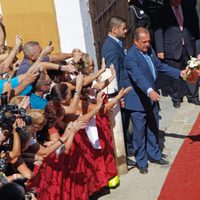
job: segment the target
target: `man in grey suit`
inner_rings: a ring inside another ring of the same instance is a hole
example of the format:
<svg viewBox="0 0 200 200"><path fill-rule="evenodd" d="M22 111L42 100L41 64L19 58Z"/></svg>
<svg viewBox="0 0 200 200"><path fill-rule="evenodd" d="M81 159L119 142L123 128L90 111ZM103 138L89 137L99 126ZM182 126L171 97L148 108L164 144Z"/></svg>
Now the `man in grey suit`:
<svg viewBox="0 0 200 200"><path fill-rule="evenodd" d="M199 37L199 22L197 12L195 8L195 1L177 0L171 0L163 6L158 15L159 20L154 34L156 47L157 56L162 60L175 68L179 69L183 69L187 66L187 62L191 56L196 56L195 47L195 42ZM196 105L200 105L198 93L198 84L186 84L184 81L180 80L167 79L167 87L170 96L171 96L173 104L175 108L180 108L184 96L187 96L188 102Z"/></svg>

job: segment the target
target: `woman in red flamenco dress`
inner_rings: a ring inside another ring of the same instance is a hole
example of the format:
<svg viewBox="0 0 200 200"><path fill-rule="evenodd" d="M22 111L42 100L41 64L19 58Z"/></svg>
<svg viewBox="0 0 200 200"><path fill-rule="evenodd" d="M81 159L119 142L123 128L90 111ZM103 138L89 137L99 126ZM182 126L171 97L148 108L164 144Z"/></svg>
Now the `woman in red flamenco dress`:
<svg viewBox="0 0 200 200"><path fill-rule="evenodd" d="M102 106L97 99L97 103L88 107L88 111L84 112L82 118L89 119L101 108L100 114L97 115L96 120L97 127L99 134L101 149L94 149L89 140L84 129L79 130L76 134L67 141L64 151L62 148L58 151L51 154L51 156L45 159L42 165L39 169L35 178L30 181L27 187L29 189L36 187L38 195L38 199L47 200L59 200L63 199L70 200L87 200L94 193L108 184L109 179L117 175L116 163L115 162L113 146L108 115L108 110L114 106L116 102L126 94L128 90L122 90L116 98L116 101L108 102ZM59 137L58 129L52 127L49 131L50 136L55 134ZM59 112L53 112L57 118L57 122L62 120L62 116L57 116ZM80 102L81 108L83 102ZM48 108L52 108L51 104ZM80 116L78 120L81 120Z"/></svg>

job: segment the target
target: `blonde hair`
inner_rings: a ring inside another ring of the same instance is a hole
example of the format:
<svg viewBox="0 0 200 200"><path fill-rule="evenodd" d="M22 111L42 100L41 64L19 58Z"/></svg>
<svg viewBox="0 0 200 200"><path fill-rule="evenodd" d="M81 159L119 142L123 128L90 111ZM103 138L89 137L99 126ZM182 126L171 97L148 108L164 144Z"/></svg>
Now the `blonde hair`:
<svg viewBox="0 0 200 200"><path fill-rule="evenodd" d="M94 65L92 57L88 54L86 53L84 53L82 59L81 65L79 67L79 71L81 71L83 75L89 75L91 73L90 68L91 62L91 60L93 65Z"/></svg>
<svg viewBox="0 0 200 200"><path fill-rule="evenodd" d="M9 104L19 105L22 101L24 97L25 96L16 96L12 98L9 102Z"/></svg>
<svg viewBox="0 0 200 200"><path fill-rule="evenodd" d="M31 116L32 121L32 125L34 126L36 125L41 126L39 125L44 124L45 118L44 111L39 109L31 109L27 111L26 114L30 116Z"/></svg>
<svg viewBox="0 0 200 200"><path fill-rule="evenodd" d="M25 96L14 96L9 102L9 104L14 105L15 105L19 106L21 103L24 97ZM29 104L26 109L26 110L30 110L30 104Z"/></svg>

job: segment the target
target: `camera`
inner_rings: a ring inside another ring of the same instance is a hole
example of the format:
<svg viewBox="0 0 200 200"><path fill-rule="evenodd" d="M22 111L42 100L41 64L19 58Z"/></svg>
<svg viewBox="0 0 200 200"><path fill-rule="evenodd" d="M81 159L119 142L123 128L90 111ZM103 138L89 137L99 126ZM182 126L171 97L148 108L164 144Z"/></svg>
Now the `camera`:
<svg viewBox="0 0 200 200"><path fill-rule="evenodd" d="M31 116L26 115L26 110L18 107L17 105L8 105L7 102L7 93L5 93L1 95L1 103L0 120L0 127L3 129L12 130L13 123L14 123L17 118L20 118L24 120L26 124L27 125L31 125Z"/></svg>
<svg viewBox="0 0 200 200"><path fill-rule="evenodd" d="M52 44L52 41L49 41L48 47L49 46L53 45Z"/></svg>
<svg viewBox="0 0 200 200"><path fill-rule="evenodd" d="M4 159L0 157L0 173L3 172L5 172L7 167L7 163L6 163L5 159Z"/></svg>
<svg viewBox="0 0 200 200"><path fill-rule="evenodd" d="M25 196L25 200L31 200L33 195L36 199L37 198L37 194L35 190L31 190L27 192Z"/></svg>

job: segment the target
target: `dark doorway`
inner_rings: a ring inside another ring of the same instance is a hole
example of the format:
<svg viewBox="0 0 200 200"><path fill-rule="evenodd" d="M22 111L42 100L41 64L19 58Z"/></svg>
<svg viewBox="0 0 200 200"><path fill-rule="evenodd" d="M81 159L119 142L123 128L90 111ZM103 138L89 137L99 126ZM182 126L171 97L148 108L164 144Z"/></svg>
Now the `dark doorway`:
<svg viewBox="0 0 200 200"><path fill-rule="evenodd" d="M107 23L110 17L113 16L119 16L127 20L127 23L129 26L130 22L130 18L128 4L128 0L89 0L89 8L92 22L94 37L94 39L98 64L100 64L101 54L101 47L104 40L108 32L107 27ZM130 27L128 27L128 34L125 42L126 48L128 48L132 45L131 31Z"/></svg>

